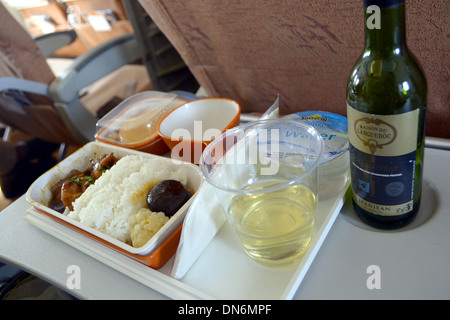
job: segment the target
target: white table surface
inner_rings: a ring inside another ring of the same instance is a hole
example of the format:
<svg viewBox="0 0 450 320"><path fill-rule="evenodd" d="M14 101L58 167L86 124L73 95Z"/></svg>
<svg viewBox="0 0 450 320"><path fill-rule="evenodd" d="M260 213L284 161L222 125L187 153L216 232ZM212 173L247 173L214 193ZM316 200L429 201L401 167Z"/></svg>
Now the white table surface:
<svg viewBox="0 0 450 320"><path fill-rule="evenodd" d="M417 220L413 226L402 231L386 232L369 230L355 219L350 204L346 203L336 220L295 295L294 299L450 299L450 151L426 148L424 179L432 184L435 191L428 188ZM23 196L0 213L0 261L15 266L47 281L79 298L86 299L167 299L164 295L85 254L44 232L24 220L29 205ZM81 274L80 289L67 289L66 283L70 275L66 269L71 265L80 266ZM377 289L368 289L367 284L368 277L374 276L366 270L371 264L379 267L379 278L381 287ZM427 217L431 208L436 208L430 218L424 223L422 217Z"/></svg>

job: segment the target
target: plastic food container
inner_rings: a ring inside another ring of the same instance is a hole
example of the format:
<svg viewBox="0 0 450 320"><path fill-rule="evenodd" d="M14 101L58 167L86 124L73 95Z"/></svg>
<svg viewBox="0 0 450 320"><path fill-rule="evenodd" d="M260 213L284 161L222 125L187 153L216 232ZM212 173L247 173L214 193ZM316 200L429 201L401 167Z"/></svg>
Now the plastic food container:
<svg viewBox="0 0 450 320"><path fill-rule="evenodd" d="M39 212L48 216L66 226L83 234L112 249L122 253L131 258L153 268L158 268L165 264L176 251L180 237L183 220L188 208L196 196L196 192L202 183L203 179L198 167L190 163L174 161L168 158L114 146L99 142L90 142L38 178L30 187L26 194L27 201ZM193 195L144 246L136 248L88 226L83 225L79 221L51 209L48 205L52 197L51 187L66 176L71 170L76 169L82 171L86 170L90 164L89 160L110 152L114 152L115 156L119 158L132 154L137 154L143 157L160 159L169 170L177 166L182 166L188 177L186 188L194 191Z"/></svg>
<svg viewBox="0 0 450 320"><path fill-rule="evenodd" d="M349 152L348 131L347 118L341 115L328 112L318 111L305 111L288 115L284 117L292 120L301 121L315 128L321 134L325 148L323 157L319 169L319 196L322 201L335 195L345 186L349 176Z"/></svg>
<svg viewBox="0 0 450 320"><path fill-rule="evenodd" d="M166 153L169 149L157 132L159 122L162 118L175 108L187 102L174 94L155 91L147 91L132 96L123 101L97 122L97 130L95 140L122 147L159 155Z"/></svg>

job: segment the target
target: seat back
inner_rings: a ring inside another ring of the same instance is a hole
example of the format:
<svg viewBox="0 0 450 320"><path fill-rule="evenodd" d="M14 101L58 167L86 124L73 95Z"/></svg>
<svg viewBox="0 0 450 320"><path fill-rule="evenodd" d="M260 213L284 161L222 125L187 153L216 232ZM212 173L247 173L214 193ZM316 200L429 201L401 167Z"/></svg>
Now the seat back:
<svg viewBox="0 0 450 320"><path fill-rule="evenodd" d="M46 61L45 57L32 37L12 15L4 5L0 2L0 78L9 77L31 80L48 85L56 78ZM6 125L20 130L34 137L53 142L79 143L66 128L53 106L51 100L44 96L28 95L15 91L0 93L0 122Z"/></svg>
<svg viewBox="0 0 450 320"><path fill-rule="evenodd" d="M282 0L244 1L238 0L212 1L141 0L141 4L179 52L200 84L211 95L231 98L239 101L244 112L255 111L264 112L280 94L280 113L286 114L306 110L324 110L346 115L346 85L351 68L362 51L364 43L364 18L363 0L312 0L294 1ZM427 135L450 139L448 126L450 119L449 99L450 95L450 76L448 21L450 1L443 0L420 1L406 0L407 32L409 46L422 65L427 76L429 88L427 120Z"/></svg>

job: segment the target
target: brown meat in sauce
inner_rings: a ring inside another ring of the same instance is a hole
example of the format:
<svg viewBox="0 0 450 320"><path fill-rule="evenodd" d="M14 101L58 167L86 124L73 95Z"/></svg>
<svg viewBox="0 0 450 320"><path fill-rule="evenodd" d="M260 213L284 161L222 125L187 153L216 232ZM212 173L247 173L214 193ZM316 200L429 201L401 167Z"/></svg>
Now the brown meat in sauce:
<svg viewBox="0 0 450 320"><path fill-rule="evenodd" d="M113 153L109 153L111 154L106 154L96 159L91 159L91 163L92 165L90 173L90 176L95 179L95 180L99 178L105 170L107 170L113 166L117 161Z"/></svg>
<svg viewBox="0 0 450 320"><path fill-rule="evenodd" d="M95 159L90 159L91 165L86 171L82 172L77 170L73 170L63 179L50 188L53 196L49 206L53 209L59 212L63 212L66 206L69 210L73 210L72 203L92 184L107 170L111 168L118 160L112 152Z"/></svg>

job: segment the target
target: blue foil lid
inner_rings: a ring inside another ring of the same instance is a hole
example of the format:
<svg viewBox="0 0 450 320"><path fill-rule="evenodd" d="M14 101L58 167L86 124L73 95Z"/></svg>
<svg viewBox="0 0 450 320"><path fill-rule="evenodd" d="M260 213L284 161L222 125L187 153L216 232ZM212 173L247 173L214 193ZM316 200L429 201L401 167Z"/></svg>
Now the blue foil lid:
<svg viewBox="0 0 450 320"><path fill-rule="evenodd" d="M348 129L347 118L341 115L333 113L321 111L304 111L285 116L283 118L297 121L301 121L313 127L321 134L325 147L322 163L330 160L347 151L349 147L348 138Z"/></svg>

